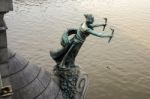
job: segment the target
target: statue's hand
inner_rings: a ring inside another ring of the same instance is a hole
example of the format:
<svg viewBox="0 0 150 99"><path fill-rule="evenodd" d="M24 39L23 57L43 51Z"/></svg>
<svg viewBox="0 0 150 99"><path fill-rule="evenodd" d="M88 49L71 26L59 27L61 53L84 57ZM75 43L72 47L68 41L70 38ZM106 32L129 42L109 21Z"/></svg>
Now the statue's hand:
<svg viewBox="0 0 150 99"><path fill-rule="evenodd" d="M104 31L107 24L107 18L104 18L105 22L105 24L103 26L103 31Z"/></svg>
<svg viewBox="0 0 150 99"><path fill-rule="evenodd" d="M110 42L113 37L114 33L114 29L110 28L112 32L110 37L109 38L108 43L110 43Z"/></svg>
<svg viewBox="0 0 150 99"><path fill-rule="evenodd" d="M112 32L112 37L114 33L114 29L110 28Z"/></svg>
<svg viewBox="0 0 150 99"><path fill-rule="evenodd" d="M107 23L101 25L106 26L107 26Z"/></svg>

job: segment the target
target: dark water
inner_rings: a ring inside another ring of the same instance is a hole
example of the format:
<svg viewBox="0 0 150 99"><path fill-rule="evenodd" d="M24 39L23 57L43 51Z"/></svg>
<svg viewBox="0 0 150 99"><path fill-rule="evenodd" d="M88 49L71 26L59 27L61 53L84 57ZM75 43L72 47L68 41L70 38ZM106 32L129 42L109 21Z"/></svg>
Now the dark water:
<svg viewBox="0 0 150 99"><path fill-rule="evenodd" d="M82 69L89 74L90 84L87 92L86 99L150 99L150 0L14 0L14 11L9 13L5 18L9 28L8 33L8 39L9 47L21 54L27 58L32 62L37 64L50 71L52 70L52 65L55 64L49 56L49 50L55 49L60 47L59 41L62 34L66 29L73 27L78 28L80 24L84 20L83 13L92 13L95 17L95 23L103 23L103 17L107 17L109 26L116 29L115 36L110 44L106 43L108 39L102 39L94 36L90 36L82 47L77 59L76 63L79 64ZM97 31L101 31L100 27Z"/></svg>

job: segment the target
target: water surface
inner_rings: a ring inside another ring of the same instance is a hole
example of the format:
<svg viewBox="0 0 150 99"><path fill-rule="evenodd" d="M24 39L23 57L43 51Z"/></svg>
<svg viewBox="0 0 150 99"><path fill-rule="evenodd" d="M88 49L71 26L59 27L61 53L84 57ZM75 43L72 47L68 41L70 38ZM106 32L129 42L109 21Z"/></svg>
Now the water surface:
<svg viewBox="0 0 150 99"><path fill-rule="evenodd" d="M91 36L87 38L87 40L81 49L77 58L76 63L80 65L81 69L88 73L89 75L90 82L86 97L86 99L150 99L150 26L150 0L14 0L14 11L9 13L5 18L9 28L8 33L8 43L9 47L16 51L27 58L33 63L37 64L50 71L52 70L52 66L56 64L54 62L49 56L49 50L55 49L60 47L59 41L62 34L67 28L78 28L84 19L83 14L86 13L92 13L95 17L95 23L104 23L103 17L107 17L109 26L107 27L112 27L116 30L115 35L110 44L107 43L108 39L102 39L97 37ZM97 31L101 31L102 29L98 27Z"/></svg>

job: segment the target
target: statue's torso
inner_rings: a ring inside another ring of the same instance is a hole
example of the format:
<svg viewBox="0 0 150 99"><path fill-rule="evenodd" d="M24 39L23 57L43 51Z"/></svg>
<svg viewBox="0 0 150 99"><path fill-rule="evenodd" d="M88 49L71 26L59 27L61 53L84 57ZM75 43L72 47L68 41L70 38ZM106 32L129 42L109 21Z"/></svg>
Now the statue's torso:
<svg viewBox="0 0 150 99"><path fill-rule="evenodd" d="M87 29L91 29L85 24L87 23L82 23L78 30L77 29L77 34L75 36L75 42L84 42L85 40L89 35L89 32L88 34Z"/></svg>

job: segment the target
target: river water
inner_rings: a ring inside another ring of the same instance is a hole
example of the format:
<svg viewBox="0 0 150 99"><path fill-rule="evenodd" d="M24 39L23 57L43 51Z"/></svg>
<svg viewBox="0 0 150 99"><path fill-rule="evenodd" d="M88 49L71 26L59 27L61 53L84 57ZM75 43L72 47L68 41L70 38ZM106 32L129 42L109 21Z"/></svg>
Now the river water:
<svg viewBox="0 0 150 99"><path fill-rule="evenodd" d="M60 48L60 39L63 32L68 28L78 28L80 24L84 21L83 13L92 13L95 18L95 23L104 23L103 17L108 17L108 27L111 27L115 29L115 35L110 44L107 43L108 39L100 38L92 36L92 35L88 37L85 43L81 49L78 56L77 55L76 64L80 65L81 69L87 73L88 73L90 81L88 89L86 96L86 99L150 99L150 26L150 0L14 0L14 11L9 13L5 16L6 22L9 28L7 33L8 37L8 43L9 47L18 53L22 55L28 59L33 63L37 64L41 66L49 71L51 71L55 63L49 55L49 50ZM101 31L101 28L97 28L96 31ZM109 33L109 28L107 28L107 29Z"/></svg>

